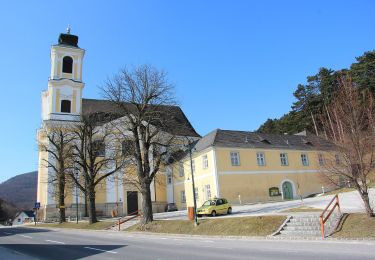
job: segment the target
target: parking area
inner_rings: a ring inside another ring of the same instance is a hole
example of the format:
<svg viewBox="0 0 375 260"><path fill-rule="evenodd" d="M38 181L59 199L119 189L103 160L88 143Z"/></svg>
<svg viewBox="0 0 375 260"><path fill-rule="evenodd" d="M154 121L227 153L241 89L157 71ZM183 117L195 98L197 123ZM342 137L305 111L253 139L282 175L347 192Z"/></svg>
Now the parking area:
<svg viewBox="0 0 375 260"><path fill-rule="evenodd" d="M320 209L324 209L333 197L333 195L324 196L320 195L313 198L309 198L301 200L295 200L279 202L259 203L247 205L233 205L233 213L230 215L223 215L218 217L242 217L249 216L272 215L287 215L287 213L280 212L295 207L304 206L311 207ZM355 191L338 194L342 211L347 213L364 212L364 207L360 195ZM154 219L160 220L181 219L187 219L187 211L185 210L171 212L159 213L154 213ZM370 189L370 196L372 205L375 206L375 189Z"/></svg>

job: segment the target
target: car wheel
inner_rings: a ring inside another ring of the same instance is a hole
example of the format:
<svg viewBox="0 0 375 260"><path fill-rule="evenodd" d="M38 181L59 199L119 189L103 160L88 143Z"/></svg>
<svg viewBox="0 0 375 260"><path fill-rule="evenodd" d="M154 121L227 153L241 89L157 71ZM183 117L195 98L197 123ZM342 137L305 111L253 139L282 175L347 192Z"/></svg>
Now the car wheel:
<svg viewBox="0 0 375 260"><path fill-rule="evenodd" d="M231 214L232 212L232 208L229 207L227 213L227 214Z"/></svg>
<svg viewBox="0 0 375 260"><path fill-rule="evenodd" d="M211 216L214 217L217 215L215 210L211 212Z"/></svg>

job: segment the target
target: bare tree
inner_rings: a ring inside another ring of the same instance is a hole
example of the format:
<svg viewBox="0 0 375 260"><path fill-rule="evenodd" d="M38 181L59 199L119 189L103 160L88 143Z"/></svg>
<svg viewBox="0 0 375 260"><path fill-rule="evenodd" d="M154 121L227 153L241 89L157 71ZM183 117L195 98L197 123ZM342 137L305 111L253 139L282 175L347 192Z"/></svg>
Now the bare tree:
<svg viewBox="0 0 375 260"><path fill-rule="evenodd" d="M89 223L91 224L97 222L96 209L96 190L100 183L108 177L121 170L124 163L123 157L115 143L112 136L112 130L104 123L111 119L102 113L96 113L88 116L82 115L81 118L81 122L75 126L72 130L76 139L73 149L74 156L77 169L75 170L81 171L81 177L83 177L83 181L79 180L78 176L71 172L70 175L73 181L88 198L89 214Z"/></svg>
<svg viewBox="0 0 375 260"><path fill-rule="evenodd" d="M106 82L102 89L106 98L114 104L116 108L116 112L122 115L120 122L116 124L119 132L123 132L125 136L131 136L132 146L131 156L134 163L142 197L143 224L153 221L151 194L150 186L154 179L163 161L167 158L174 146L175 137L171 132L171 124L169 123L172 119L171 106L175 104L173 89L173 85L168 82L166 73L148 65L144 65L130 70L124 69L111 79Z"/></svg>
<svg viewBox="0 0 375 260"><path fill-rule="evenodd" d="M59 223L65 222L65 201L67 185L68 181L67 176L73 168L73 151L72 147L74 139L72 133L65 128L59 125L55 126L49 127L45 134L46 138L44 142L40 142L39 146L41 150L47 152L49 158L43 160L47 168L52 169L52 175L50 180L49 178L49 183L53 184L55 188L53 192L57 199L59 210Z"/></svg>
<svg viewBox="0 0 375 260"><path fill-rule="evenodd" d="M337 145L337 154L331 154L324 158L324 174L326 178L335 183L340 179L344 179L350 181L359 193L363 201L367 215L373 217L374 213L371 207L369 197L369 187L370 179L375 169L374 153L375 145L375 106L374 99L371 93L367 91L362 91L355 87L350 76L343 75L339 80L338 87L330 104L326 109L327 116L322 120L324 131L329 139Z"/></svg>

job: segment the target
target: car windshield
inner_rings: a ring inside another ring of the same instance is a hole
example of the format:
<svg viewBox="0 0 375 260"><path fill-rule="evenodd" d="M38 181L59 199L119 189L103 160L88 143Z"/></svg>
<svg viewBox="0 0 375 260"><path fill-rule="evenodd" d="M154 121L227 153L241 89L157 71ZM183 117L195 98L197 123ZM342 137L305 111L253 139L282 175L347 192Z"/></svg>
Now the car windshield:
<svg viewBox="0 0 375 260"><path fill-rule="evenodd" d="M204 203L202 206L206 206L215 205L215 201L213 200L209 200L205 202Z"/></svg>

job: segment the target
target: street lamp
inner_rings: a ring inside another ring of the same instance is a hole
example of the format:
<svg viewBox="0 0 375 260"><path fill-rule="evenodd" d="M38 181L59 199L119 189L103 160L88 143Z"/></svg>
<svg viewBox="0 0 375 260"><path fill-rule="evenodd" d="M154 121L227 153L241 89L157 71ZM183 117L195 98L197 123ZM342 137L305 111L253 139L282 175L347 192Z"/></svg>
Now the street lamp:
<svg viewBox="0 0 375 260"><path fill-rule="evenodd" d="M192 150L194 142L191 142L188 138L188 146L189 150L190 164L192 180L193 199L194 203L194 226L196 226L198 225L197 216L196 212L197 212L196 200L195 187L194 174L192 160Z"/></svg>
<svg viewBox="0 0 375 260"><path fill-rule="evenodd" d="M79 214L78 209L78 184L76 183L75 191L76 195L76 224L78 224L78 218ZM76 171L76 180L78 183L78 179L79 173L80 172Z"/></svg>

